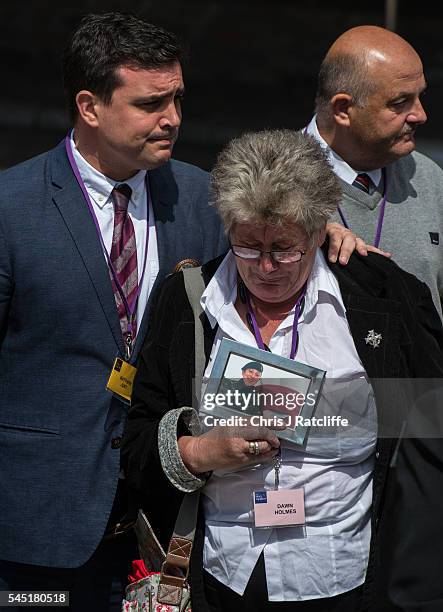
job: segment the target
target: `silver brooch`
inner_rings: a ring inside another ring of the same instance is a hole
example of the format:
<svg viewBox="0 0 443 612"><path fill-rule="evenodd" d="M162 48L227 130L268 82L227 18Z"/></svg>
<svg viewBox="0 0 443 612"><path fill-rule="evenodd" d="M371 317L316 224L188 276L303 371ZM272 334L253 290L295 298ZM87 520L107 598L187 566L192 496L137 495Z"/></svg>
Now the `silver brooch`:
<svg viewBox="0 0 443 612"><path fill-rule="evenodd" d="M374 348L378 348L380 344L382 339L382 335L380 333L376 333L375 330L369 330L367 335L365 339L366 344L370 345Z"/></svg>

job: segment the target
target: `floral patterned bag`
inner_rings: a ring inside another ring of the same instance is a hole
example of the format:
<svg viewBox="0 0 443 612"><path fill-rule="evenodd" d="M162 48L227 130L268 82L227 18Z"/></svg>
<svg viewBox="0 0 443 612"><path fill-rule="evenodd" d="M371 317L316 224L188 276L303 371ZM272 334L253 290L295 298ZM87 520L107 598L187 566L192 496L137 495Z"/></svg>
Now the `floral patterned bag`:
<svg viewBox="0 0 443 612"><path fill-rule="evenodd" d="M133 562L134 576L129 578L131 582L126 589L125 598L122 603L122 612L191 612L190 588L187 580L189 569L189 564L195 532L200 491L198 490L192 493L186 494L181 505L172 537L166 555L152 529L144 513L140 510L135 527L140 553L142 559Z"/></svg>
<svg viewBox="0 0 443 612"><path fill-rule="evenodd" d="M123 601L122 608L122 612L191 612L190 597L189 586L184 586L183 588L180 606L159 603L157 598L160 576L160 572L150 572L147 576L128 586L126 590L126 597Z"/></svg>

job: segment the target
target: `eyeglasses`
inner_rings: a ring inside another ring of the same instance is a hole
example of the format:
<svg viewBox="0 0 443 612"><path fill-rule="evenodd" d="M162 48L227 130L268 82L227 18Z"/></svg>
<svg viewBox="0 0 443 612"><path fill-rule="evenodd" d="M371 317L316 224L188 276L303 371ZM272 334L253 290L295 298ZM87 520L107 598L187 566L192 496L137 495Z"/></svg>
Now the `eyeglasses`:
<svg viewBox="0 0 443 612"><path fill-rule="evenodd" d="M281 263L294 263L299 262L306 253L298 250L274 251L264 251L257 249L236 245L231 245L231 249L235 256L247 260L252 260L259 259L262 255L267 254L276 262Z"/></svg>

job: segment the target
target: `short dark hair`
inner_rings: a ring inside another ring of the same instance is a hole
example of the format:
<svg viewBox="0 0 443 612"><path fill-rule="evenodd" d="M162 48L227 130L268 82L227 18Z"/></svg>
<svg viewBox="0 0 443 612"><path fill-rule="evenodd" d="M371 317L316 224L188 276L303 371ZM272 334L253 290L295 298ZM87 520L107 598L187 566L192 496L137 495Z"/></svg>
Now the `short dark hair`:
<svg viewBox="0 0 443 612"><path fill-rule="evenodd" d="M262 373L263 371L263 366L261 362L252 361L254 362L249 362L242 366L241 370L243 371L247 369L253 369L257 371Z"/></svg>
<svg viewBox="0 0 443 612"><path fill-rule="evenodd" d="M73 33L64 51L62 63L64 90L71 119L75 121L78 112L75 100L77 93L85 88L98 96L105 104L109 104L114 90L121 84L115 70L122 65L136 68L149 69L170 65L177 61L182 63L184 51L175 34L155 25L146 22L129 13L110 12L103 14L89 14L83 17L79 25Z"/></svg>
<svg viewBox="0 0 443 612"><path fill-rule="evenodd" d="M354 104L360 107L364 107L368 97L374 90L375 85L369 78L367 62L367 58L364 53L358 54L346 54L342 53L331 56L326 56L321 65L318 77L317 90L315 104L315 110L317 114L327 114L332 97L339 93L346 93L351 96Z"/></svg>

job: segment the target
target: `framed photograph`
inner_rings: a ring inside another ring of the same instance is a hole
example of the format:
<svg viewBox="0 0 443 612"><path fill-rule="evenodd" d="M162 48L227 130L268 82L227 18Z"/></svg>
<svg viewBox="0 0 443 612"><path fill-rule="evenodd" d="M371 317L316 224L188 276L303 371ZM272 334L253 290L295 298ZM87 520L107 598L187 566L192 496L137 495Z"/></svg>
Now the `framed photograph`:
<svg viewBox="0 0 443 612"><path fill-rule="evenodd" d="M279 437L297 445L305 446L308 430L319 400L326 372L321 370L275 354L231 340L223 339L215 359L211 376L206 382L200 405L200 413L213 416L212 424L240 425L250 420L252 425L286 425L285 429L275 432ZM204 423L209 426L212 419L203 417Z"/></svg>

